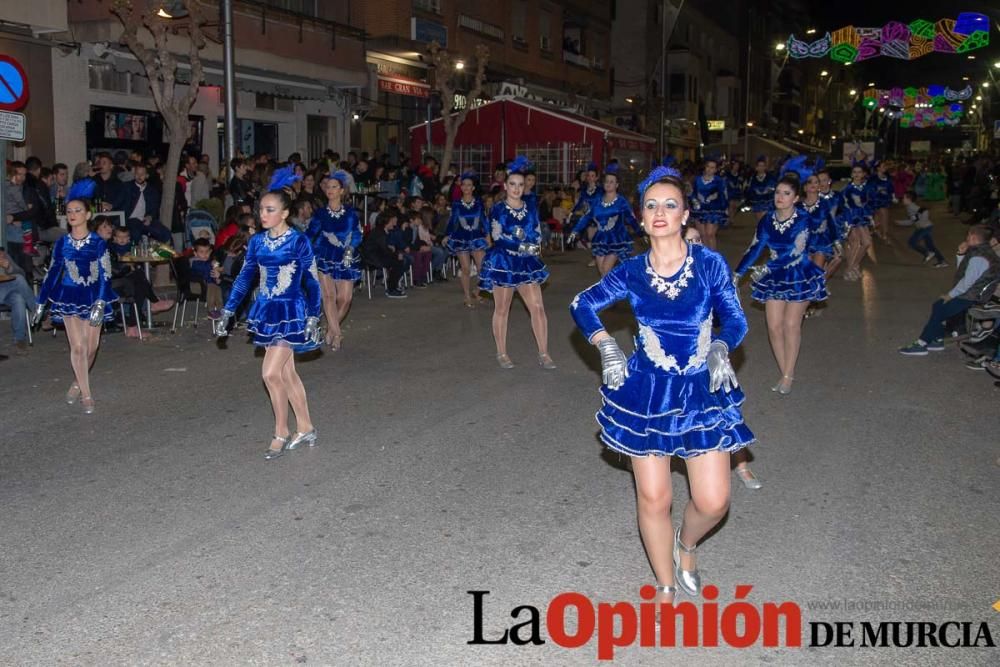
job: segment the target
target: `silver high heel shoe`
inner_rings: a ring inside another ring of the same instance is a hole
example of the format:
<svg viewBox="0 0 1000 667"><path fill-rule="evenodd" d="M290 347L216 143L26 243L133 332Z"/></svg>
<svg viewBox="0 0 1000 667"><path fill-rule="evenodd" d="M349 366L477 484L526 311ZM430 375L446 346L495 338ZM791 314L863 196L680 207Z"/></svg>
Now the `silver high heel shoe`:
<svg viewBox="0 0 1000 667"><path fill-rule="evenodd" d="M87 415L93 414L95 410L95 405L93 397L81 397L80 401L83 408L83 413Z"/></svg>
<svg viewBox="0 0 1000 667"><path fill-rule="evenodd" d="M78 384L74 382L66 393L65 398L67 404L72 405L80 398L81 394L81 390Z"/></svg>
<svg viewBox="0 0 1000 667"><path fill-rule="evenodd" d="M553 360L547 353L543 355L539 355L538 360L539 365L541 368L549 370L556 369L557 367Z"/></svg>
<svg viewBox="0 0 1000 667"><path fill-rule="evenodd" d="M276 441L281 443L281 448L277 449L269 448L265 453L264 458L269 461L277 458L283 455L288 443L288 438L274 435L271 442Z"/></svg>
<svg viewBox="0 0 1000 667"><path fill-rule="evenodd" d="M510 369L514 368L514 364L508 355L504 354L498 354L496 358L499 365L502 369Z"/></svg>
<svg viewBox="0 0 1000 667"><path fill-rule="evenodd" d="M679 525L675 532L675 538L673 550L673 556L675 581L678 587L691 597L697 597L700 593L702 584L700 575L696 569L690 571L682 569L680 565L680 551L682 550L689 555L694 555L696 551L697 546L690 548L682 543L680 536L682 527Z"/></svg>
<svg viewBox="0 0 1000 667"><path fill-rule="evenodd" d="M762 482L747 465L743 467L738 467L735 469L737 476L740 480L746 489L755 490L762 488Z"/></svg>
<svg viewBox="0 0 1000 667"><path fill-rule="evenodd" d="M315 447L317 444L317 434L315 428L305 433L298 432L291 439L284 449L293 450L303 444L308 444L309 447Z"/></svg>

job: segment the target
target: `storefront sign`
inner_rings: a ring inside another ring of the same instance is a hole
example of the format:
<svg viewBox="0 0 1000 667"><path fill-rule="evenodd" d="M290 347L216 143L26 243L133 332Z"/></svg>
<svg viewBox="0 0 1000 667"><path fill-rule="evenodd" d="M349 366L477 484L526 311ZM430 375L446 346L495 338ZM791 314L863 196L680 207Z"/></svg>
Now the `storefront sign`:
<svg viewBox="0 0 1000 667"><path fill-rule="evenodd" d="M931 142L928 140L915 140L910 142L910 149L911 153L929 153L931 150Z"/></svg>
<svg viewBox="0 0 1000 667"><path fill-rule="evenodd" d="M13 141L17 142L24 141L26 130L26 119L23 113L0 111L0 141Z"/></svg>
<svg viewBox="0 0 1000 667"><path fill-rule="evenodd" d="M429 97L430 86L425 83L396 75L397 76L390 76L378 75L378 88L380 91L402 95L425 98Z"/></svg>
<svg viewBox="0 0 1000 667"><path fill-rule="evenodd" d="M707 120L707 127L709 131L721 131L725 130L725 119L721 120Z"/></svg>
<svg viewBox="0 0 1000 667"><path fill-rule="evenodd" d="M465 28L471 31L476 32L500 41L505 41L505 32L501 27L481 21L463 14L459 16L458 23L459 27Z"/></svg>
<svg viewBox="0 0 1000 667"><path fill-rule="evenodd" d="M411 17L411 39L417 42L428 43L435 41L443 48L447 48L448 32L446 27L439 23L415 17Z"/></svg>

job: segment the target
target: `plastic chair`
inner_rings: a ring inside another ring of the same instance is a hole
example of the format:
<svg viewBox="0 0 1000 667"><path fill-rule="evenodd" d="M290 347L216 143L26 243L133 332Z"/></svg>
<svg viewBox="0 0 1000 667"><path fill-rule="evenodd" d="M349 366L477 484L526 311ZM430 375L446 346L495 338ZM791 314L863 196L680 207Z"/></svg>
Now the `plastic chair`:
<svg viewBox="0 0 1000 667"><path fill-rule="evenodd" d="M29 345L33 345L33 339L31 323L32 314L28 308L25 308L25 317L27 328L28 341ZM0 304L0 312L10 313L11 318L15 316L8 305L4 304Z"/></svg>

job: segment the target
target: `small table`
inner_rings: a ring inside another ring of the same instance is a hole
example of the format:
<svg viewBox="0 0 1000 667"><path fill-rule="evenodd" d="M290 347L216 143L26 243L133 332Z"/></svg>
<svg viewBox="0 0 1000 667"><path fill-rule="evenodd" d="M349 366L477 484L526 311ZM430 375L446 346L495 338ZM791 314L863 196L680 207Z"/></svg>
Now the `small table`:
<svg viewBox="0 0 1000 667"><path fill-rule="evenodd" d="M156 254L148 255L124 255L119 257L119 261L130 264L144 264L144 272L147 280L152 286L151 273L151 266L168 262L173 259ZM153 321L152 317L151 304L147 301L146 307L147 315L147 328L153 328Z"/></svg>

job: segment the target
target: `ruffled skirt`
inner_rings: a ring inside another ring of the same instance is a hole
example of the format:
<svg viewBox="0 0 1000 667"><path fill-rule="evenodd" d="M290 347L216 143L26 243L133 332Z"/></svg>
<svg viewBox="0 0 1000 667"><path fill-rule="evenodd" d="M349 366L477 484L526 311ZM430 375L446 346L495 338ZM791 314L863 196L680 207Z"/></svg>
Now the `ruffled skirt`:
<svg viewBox="0 0 1000 667"><path fill-rule="evenodd" d="M57 283L51 291L48 298L51 318L53 322L60 323L67 317L74 317L88 320L93 304L101 297L97 286L82 286ZM112 295L112 299L106 301L103 320L107 322L115 319L114 305L117 300L117 295Z"/></svg>
<svg viewBox="0 0 1000 667"><path fill-rule="evenodd" d="M769 197L768 199L750 202L752 212L766 212L773 204L773 197Z"/></svg>
<svg viewBox="0 0 1000 667"><path fill-rule="evenodd" d="M479 289L485 291L492 291L494 287L515 287L525 284L543 283L547 280L549 273L540 258L536 256L527 256L513 255L498 247L494 247L486 255L479 271Z"/></svg>
<svg viewBox="0 0 1000 667"><path fill-rule="evenodd" d="M297 353L310 351L318 348L317 344L305 338L305 327L307 315L304 299L268 299L259 297L251 307L247 319L248 330L254 335L254 344L263 348L278 344L288 345Z"/></svg>
<svg viewBox="0 0 1000 667"><path fill-rule="evenodd" d="M600 439L609 449L632 456L658 455L688 458L712 451L734 452L754 442L755 436L744 423L741 408L745 399L741 390L710 392L708 368L687 375L659 373L636 369L635 356L629 361L629 374L622 386L614 391L602 385L603 405L595 417L601 427Z"/></svg>
<svg viewBox="0 0 1000 667"><path fill-rule="evenodd" d="M318 271L336 280L358 281L361 277L361 258L357 250L351 263L347 265L343 264L344 248L333 246L327 243L318 243L315 252L315 256Z"/></svg>
<svg viewBox="0 0 1000 667"><path fill-rule="evenodd" d="M446 244L448 249L453 253L484 251L488 248L487 238L483 236L467 238L459 238L454 236L450 236Z"/></svg>
<svg viewBox="0 0 1000 667"><path fill-rule="evenodd" d="M725 228L729 223L728 210L697 210L699 211L692 210L691 215L695 221L704 224L713 224Z"/></svg>
<svg viewBox="0 0 1000 667"><path fill-rule="evenodd" d="M754 300L761 302L769 300L775 300L792 302L821 301L828 299L825 276L825 271L810 261L802 261L792 266L773 269L757 282L753 282L751 296Z"/></svg>

